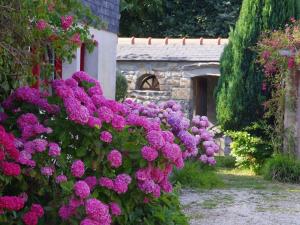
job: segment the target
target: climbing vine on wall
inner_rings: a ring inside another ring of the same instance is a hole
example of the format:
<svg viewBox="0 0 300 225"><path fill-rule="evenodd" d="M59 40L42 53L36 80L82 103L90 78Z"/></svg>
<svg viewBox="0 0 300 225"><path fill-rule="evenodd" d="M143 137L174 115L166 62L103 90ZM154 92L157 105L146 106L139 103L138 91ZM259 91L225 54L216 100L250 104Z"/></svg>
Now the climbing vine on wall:
<svg viewBox="0 0 300 225"><path fill-rule="evenodd" d="M0 92L0 101L10 94L11 90L25 84L30 85L36 82L36 78L32 77L32 72L36 73L41 72L41 76L47 77L55 75L53 58L57 58L63 60L72 60L74 50L84 42L88 50L92 49L94 45L88 26L93 25L97 27L103 26L98 18L92 15L89 9L85 7L77 0L34 0L12 0L8 1L4 0L0 0Z"/></svg>
<svg viewBox="0 0 300 225"><path fill-rule="evenodd" d="M290 111L295 111L296 107L296 101L295 101L297 94L296 89L296 85L297 80L295 76L295 71L300 62L300 55L299 51L300 45L300 21L296 21L292 18L291 20L292 24L286 26L285 30L274 31L265 33L258 44L259 62L263 67L265 76L262 85L262 91L267 95L269 100L264 103L265 112L264 116L267 120L272 121L272 127L269 128L271 134L273 145L275 150L280 151L282 150L284 139L288 140L287 147L291 154L294 147L293 132L293 128L284 128L284 116L286 107Z"/></svg>

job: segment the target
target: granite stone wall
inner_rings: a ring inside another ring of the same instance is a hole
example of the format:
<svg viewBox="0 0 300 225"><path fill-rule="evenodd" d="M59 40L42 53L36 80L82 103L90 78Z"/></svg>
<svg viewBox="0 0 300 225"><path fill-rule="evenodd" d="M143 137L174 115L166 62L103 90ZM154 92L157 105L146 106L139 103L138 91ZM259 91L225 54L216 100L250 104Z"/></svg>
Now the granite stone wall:
<svg viewBox="0 0 300 225"><path fill-rule="evenodd" d="M117 61L117 70L127 78L129 86L128 97L135 99L141 102L151 101L157 103L168 100L174 100L180 103L187 114L191 118L195 110L194 104L195 98L193 95L193 79L191 78L202 76L210 76L219 74L219 63L208 63L186 62L172 62L150 61ZM146 74L155 75L159 82L160 86L160 91L139 90L139 79L143 78Z"/></svg>

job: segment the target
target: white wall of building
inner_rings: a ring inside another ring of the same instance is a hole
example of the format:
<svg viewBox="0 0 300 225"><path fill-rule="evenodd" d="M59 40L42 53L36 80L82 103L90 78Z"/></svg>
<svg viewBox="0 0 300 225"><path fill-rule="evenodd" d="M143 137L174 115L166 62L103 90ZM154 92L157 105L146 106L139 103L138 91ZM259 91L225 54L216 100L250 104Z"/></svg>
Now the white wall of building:
<svg viewBox="0 0 300 225"><path fill-rule="evenodd" d="M116 34L106 31L98 30L91 28L90 31L94 38L92 38L98 42L98 46L96 46L92 52L85 51L84 62L85 71L99 81L102 87L105 97L112 99L116 98L115 97L116 81L116 58L117 44L118 38ZM63 79L70 77L73 73L80 70L80 49L77 49L74 60L69 64L68 62L64 62L62 68L62 73Z"/></svg>

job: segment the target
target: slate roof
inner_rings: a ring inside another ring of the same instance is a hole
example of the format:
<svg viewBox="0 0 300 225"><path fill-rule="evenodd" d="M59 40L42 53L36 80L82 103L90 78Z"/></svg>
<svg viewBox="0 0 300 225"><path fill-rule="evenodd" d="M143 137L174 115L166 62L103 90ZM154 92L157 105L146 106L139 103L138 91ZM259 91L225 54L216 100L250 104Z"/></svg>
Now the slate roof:
<svg viewBox="0 0 300 225"><path fill-rule="evenodd" d="M117 60L120 61L185 61L208 62L219 62L220 58L225 46L229 41L226 39L219 40L219 39L203 39L203 43L200 45L200 39L186 39L185 41L182 39L168 39L168 44L165 43L166 39L151 39L151 44L149 44L149 39L141 38L134 38L134 44L132 44L132 39L128 38L119 38L118 42L117 55ZM218 45L218 41L220 42Z"/></svg>
<svg viewBox="0 0 300 225"><path fill-rule="evenodd" d="M85 5L90 6L91 9L94 14L98 16L105 22L108 24L108 29L109 31L114 33L118 33L119 29L120 9L120 0L82 0L82 1Z"/></svg>

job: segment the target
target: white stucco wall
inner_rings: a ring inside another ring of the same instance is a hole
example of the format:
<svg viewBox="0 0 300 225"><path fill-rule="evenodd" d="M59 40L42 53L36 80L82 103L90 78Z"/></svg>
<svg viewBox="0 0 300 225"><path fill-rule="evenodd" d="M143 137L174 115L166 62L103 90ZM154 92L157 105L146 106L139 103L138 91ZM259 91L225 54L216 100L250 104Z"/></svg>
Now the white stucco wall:
<svg viewBox="0 0 300 225"><path fill-rule="evenodd" d="M94 40L98 41L98 46L94 48L93 52L89 53L88 51L85 51L85 61L84 63L85 71L99 81L102 87L105 97L112 99L116 98L115 97L116 81L116 59L117 41L118 39L116 34L102 30L98 30L91 28L90 31L94 36ZM80 48L76 52L76 57L71 64L67 63L68 62L63 63L62 73L63 79L70 77L72 74L80 69Z"/></svg>
<svg viewBox="0 0 300 225"><path fill-rule="evenodd" d="M71 77L73 73L80 70L80 48L77 48L76 52L74 53L75 57L72 61L71 63L67 62L68 61L63 62L62 67L62 78L65 79Z"/></svg>

